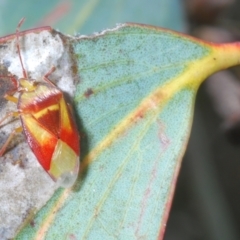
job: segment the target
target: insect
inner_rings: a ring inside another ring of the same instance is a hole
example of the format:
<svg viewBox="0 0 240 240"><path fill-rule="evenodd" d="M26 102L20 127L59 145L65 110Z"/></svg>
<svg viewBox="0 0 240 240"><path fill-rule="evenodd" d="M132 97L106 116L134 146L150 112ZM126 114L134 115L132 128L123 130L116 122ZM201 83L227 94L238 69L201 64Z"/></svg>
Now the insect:
<svg viewBox="0 0 240 240"><path fill-rule="evenodd" d="M7 117L16 116L20 117L21 123L22 125L12 131L4 145L0 149L0 157L4 154L9 144L16 133L23 131L27 142L41 165L51 178L61 186L66 187L71 187L77 179L79 168L80 142L80 138L71 107L64 97L63 92L54 85L48 77L56 70L53 66L49 72L44 75L42 82L29 78L27 72L24 67L21 54L19 40L19 29L24 21L24 17L19 23L16 30L16 47L22 69L23 76L17 80L15 76L6 76L16 83L16 89L14 93L4 95L6 99L17 104L17 111L8 113L0 122L0 126ZM18 97L13 96L17 92L19 93Z"/></svg>

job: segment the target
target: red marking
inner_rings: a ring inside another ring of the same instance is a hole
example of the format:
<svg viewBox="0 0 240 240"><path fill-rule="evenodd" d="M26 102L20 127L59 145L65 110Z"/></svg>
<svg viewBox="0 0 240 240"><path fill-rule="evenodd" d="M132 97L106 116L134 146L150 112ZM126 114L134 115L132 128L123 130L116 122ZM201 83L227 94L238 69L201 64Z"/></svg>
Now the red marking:
<svg viewBox="0 0 240 240"><path fill-rule="evenodd" d="M48 171L50 167L52 156L56 146L58 139L56 136L52 135L52 138L47 140L44 142L38 143L37 139L33 138L31 134L32 129L28 129L26 125L24 124L22 124L27 141L30 147L37 158L39 162L46 171ZM45 127L43 126L42 126L43 128Z"/></svg>
<svg viewBox="0 0 240 240"><path fill-rule="evenodd" d="M70 118L70 130L68 129L66 129L60 126L60 132L59 136L61 140L68 144L75 152L79 157L80 152L79 139L79 134L77 130L77 126L76 123L73 118Z"/></svg>
<svg viewBox="0 0 240 240"><path fill-rule="evenodd" d="M165 133L165 127L163 123L159 120L157 120L157 122L159 126L159 130L158 134L160 141L163 146L163 150L166 150L170 143L170 141L166 134Z"/></svg>
<svg viewBox="0 0 240 240"><path fill-rule="evenodd" d="M156 122L160 125L158 126L160 126L158 134L161 144L163 144L163 148L159 155L155 161L153 168L152 168L150 180L146 189L144 193L143 198L141 204L141 209L137 224L137 226L135 232L136 238L139 239L142 237L139 233L141 231L141 227L142 223L149 200L151 196L151 194L155 194L152 190L152 186L154 185L154 181L155 181L158 175L158 171L159 171L158 167L159 163L159 160L163 154L167 149L169 144L169 140L167 136L164 133L165 126L159 121ZM166 207L168 207L167 204L168 204L167 202ZM165 219L164 217L164 220L167 220L167 218ZM165 212L162 214L165 214L166 210ZM163 238L158 238L161 239Z"/></svg>
<svg viewBox="0 0 240 240"><path fill-rule="evenodd" d="M39 27L26 30L19 32L18 35L21 36L25 35L29 33L39 33L45 30L51 32L52 30L53 29L49 26L42 26L44 27ZM4 43L4 45L7 41L14 40L12 39L16 38L16 33L12 34L10 34L0 38L0 43Z"/></svg>
<svg viewBox="0 0 240 240"><path fill-rule="evenodd" d="M48 86L48 88L52 91L49 91L43 94L39 93L42 95L37 95L37 93L36 92L35 101L33 102L28 103L30 104L25 105L25 102L21 101L20 101L18 105L22 110L24 112L30 112L35 113L42 109L46 108L53 105L58 104L60 100L63 96L62 92L55 87L55 88ZM21 95L25 93L23 91Z"/></svg>
<svg viewBox="0 0 240 240"><path fill-rule="evenodd" d="M159 159L157 159L154 164L153 168L152 169L150 181L149 180L148 186L145 191L143 197L141 205L141 209L137 224L137 229L136 227L135 234L137 239L141 239L142 236L139 233L141 229L141 227L144 215L145 215L145 211L147 207L148 203L148 201L152 193L152 186L157 175L158 169L157 171L157 166L159 163Z"/></svg>
<svg viewBox="0 0 240 240"><path fill-rule="evenodd" d="M31 220L30 222L30 226L34 228L36 224L34 220Z"/></svg>
<svg viewBox="0 0 240 240"><path fill-rule="evenodd" d="M69 234L68 237L69 240L77 240L77 239L76 235L73 234Z"/></svg>
<svg viewBox="0 0 240 240"><path fill-rule="evenodd" d="M59 136L59 130L60 126L59 119L59 110L49 110L46 114L37 119L40 124L45 127L48 131L52 132L55 136Z"/></svg>
<svg viewBox="0 0 240 240"><path fill-rule="evenodd" d="M141 120L144 116L144 111L143 110L139 110L134 116L134 120L138 120L140 118Z"/></svg>
<svg viewBox="0 0 240 240"><path fill-rule="evenodd" d="M88 88L86 92L85 90L84 96L87 98L89 98L94 92L90 87L89 90Z"/></svg>
<svg viewBox="0 0 240 240"><path fill-rule="evenodd" d="M55 6L53 10L44 17L43 20L38 23L37 26L46 25L54 25L58 22L65 16L69 13L72 7L72 5L70 1L64 1Z"/></svg>

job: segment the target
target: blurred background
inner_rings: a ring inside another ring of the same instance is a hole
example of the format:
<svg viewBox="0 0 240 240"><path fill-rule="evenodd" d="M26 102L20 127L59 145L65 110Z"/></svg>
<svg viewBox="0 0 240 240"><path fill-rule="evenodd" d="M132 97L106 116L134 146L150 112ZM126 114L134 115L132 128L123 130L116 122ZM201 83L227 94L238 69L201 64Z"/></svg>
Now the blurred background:
<svg viewBox="0 0 240 240"><path fill-rule="evenodd" d="M172 208L165 236L165 240L175 240L179 239L190 240L199 240L203 239L216 240L221 240L240 239L240 147L240 68L236 67L228 71L222 71L212 76L201 86L196 99L195 111L192 131L180 173ZM199 38L214 42L231 42L240 40L240 0L184 0L184 14L186 22L186 29L188 33Z"/></svg>
<svg viewBox="0 0 240 240"><path fill-rule="evenodd" d="M184 158L166 231L164 240L240 240L240 234L240 94L240 67L216 74L207 80L201 87L197 95L193 126L189 144ZM26 17L22 30L45 25L49 25L59 30L63 33L72 35L83 34L89 34L113 27L118 23L127 22L135 22L159 26L187 33L209 41L218 42L240 41L240 0L116 0L67 0L54 0L50 1L44 0L39 1L23 0L19 2L0 0L0 35L3 36L15 32L17 24L22 17Z"/></svg>

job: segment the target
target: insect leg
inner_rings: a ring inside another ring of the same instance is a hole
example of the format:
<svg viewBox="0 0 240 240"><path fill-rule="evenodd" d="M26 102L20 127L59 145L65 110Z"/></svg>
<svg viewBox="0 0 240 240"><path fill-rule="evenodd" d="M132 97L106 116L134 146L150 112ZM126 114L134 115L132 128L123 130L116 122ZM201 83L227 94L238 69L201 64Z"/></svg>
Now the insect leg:
<svg viewBox="0 0 240 240"><path fill-rule="evenodd" d="M16 29L16 44L19 57L22 68L23 75L25 79L28 79L28 76L23 64L21 53L20 49L19 38L19 30L21 26L25 20L25 18L22 18L18 24L18 25Z"/></svg>
<svg viewBox="0 0 240 240"><path fill-rule="evenodd" d="M3 122L7 119L7 118L12 116L17 117L19 116L19 112L10 112L4 116L0 121L0 127L2 123Z"/></svg>
<svg viewBox="0 0 240 240"><path fill-rule="evenodd" d="M49 83L55 87L55 86L52 81L47 77L52 74L56 69L57 68L53 67L43 76L43 80L44 80Z"/></svg>
<svg viewBox="0 0 240 240"><path fill-rule="evenodd" d="M13 130L4 144L0 149L0 157L3 156L4 152L6 151L7 147L16 133L19 133L23 131L23 128L21 127L19 127Z"/></svg>
<svg viewBox="0 0 240 240"><path fill-rule="evenodd" d="M7 94L4 96L5 99L12 102L17 104L18 100L18 98Z"/></svg>

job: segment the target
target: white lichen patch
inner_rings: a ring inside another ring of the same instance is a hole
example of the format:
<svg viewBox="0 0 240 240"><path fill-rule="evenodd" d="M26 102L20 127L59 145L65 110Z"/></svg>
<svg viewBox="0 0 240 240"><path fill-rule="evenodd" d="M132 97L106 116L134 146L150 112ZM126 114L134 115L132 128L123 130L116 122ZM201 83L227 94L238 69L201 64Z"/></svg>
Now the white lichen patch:
<svg viewBox="0 0 240 240"><path fill-rule="evenodd" d="M68 93L72 96L75 89L72 76L71 69L71 63L67 46L64 46L59 34L53 35L48 31L44 31L40 33L30 33L24 36L19 38L20 46L21 53L24 67L27 72L30 79L37 81L43 81L43 76L50 71L51 67L55 67L56 69L49 77L53 83L55 83L59 88ZM19 57L16 46L16 39L15 39L9 43L7 48L3 49L0 54L0 64L8 66L8 71L19 78L23 77L23 71L21 66Z"/></svg>
<svg viewBox="0 0 240 240"><path fill-rule="evenodd" d="M0 159L0 190L1 194L0 201L0 240L13 238L16 232L22 224L28 217L28 215L38 211L51 197L58 186L52 180L42 168L34 155L31 151L24 137L20 137L20 141L16 141L22 133L16 135L10 145L10 149ZM29 78L36 81L42 81L44 75L53 67L57 68L48 78L62 90L72 96L75 90L74 82L71 71L71 63L68 49L63 43L61 37L57 34L53 34L47 30L37 33L29 33L24 36L19 38L21 53L25 70L26 70ZM13 38L11 41L4 43L0 49L0 64L7 68L10 73L19 79L23 77L23 73L19 57L16 46L16 38ZM19 119L12 121L12 118L8 118L0 127L0 148L13 129L21 125ZM9 102L0 110L0 120L6 113L17 110L16 104Z"/></svg>

